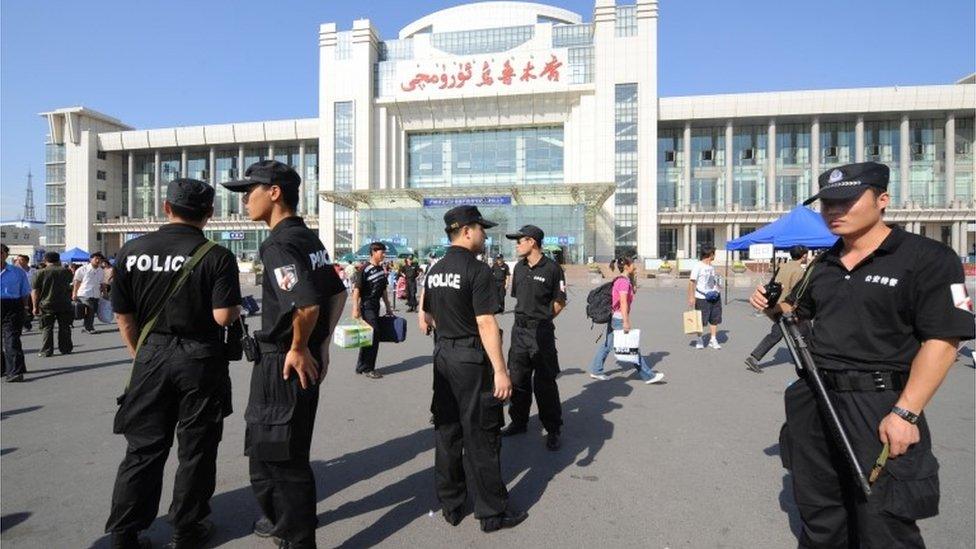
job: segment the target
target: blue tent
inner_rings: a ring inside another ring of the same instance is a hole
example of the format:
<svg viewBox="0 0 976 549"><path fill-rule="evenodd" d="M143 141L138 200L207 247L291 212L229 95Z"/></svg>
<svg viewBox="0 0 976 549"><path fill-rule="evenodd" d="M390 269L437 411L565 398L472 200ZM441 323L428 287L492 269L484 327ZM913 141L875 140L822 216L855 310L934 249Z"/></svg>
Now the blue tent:
<svg viewBox="0 0 976 549"><path fill-rule="evenodd" d="M767 244L772 243L776 249L784 249L796 245L803 245L809 248L826 248L832 246L836 241L838 237L831 233L820 215L804 206L798 206L777 220L737 239L727 241L726 249L732 251L747 250L751 244Z"/></svg>
<svg viewBox="0 0 976 549"><path fill-rule="evenodd" d="M81 249L76 247L61 253L60 258L63 263L82 262L87 262L90 258L90 253Z"/></svg>

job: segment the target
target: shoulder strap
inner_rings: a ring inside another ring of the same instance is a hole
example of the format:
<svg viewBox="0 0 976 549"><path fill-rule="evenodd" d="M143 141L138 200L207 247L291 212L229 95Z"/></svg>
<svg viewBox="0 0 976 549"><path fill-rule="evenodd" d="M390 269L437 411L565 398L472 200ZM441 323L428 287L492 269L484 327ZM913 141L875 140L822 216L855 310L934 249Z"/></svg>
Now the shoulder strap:
<svg viewBox="0 0 976 549"><path fill-rule="evenodd" d="M795 290L796 298L794 302L794 305L799 302L808 286L814 267L822 256L822 254L811 261L805 272L803 277Z"/></svg>
<svg viewBox="0 0 976 549"><path fill-rule="evenodd" d="M179 290L188 278L192 271L199 262L216 244L215 242L208 240L195 250L193 254L182 266L177 277L171 283L158 309L152 314L140 333L136 348L137 354L147 336L151 333L155 326L157 320L169 299Z"/></svg>

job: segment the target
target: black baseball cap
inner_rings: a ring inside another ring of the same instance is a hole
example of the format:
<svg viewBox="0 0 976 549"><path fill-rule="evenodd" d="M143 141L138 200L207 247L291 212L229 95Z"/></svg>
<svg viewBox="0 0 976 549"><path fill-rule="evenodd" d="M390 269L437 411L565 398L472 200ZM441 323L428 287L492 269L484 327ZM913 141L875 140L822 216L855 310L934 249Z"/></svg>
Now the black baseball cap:
<svg viewBox="0 0 976 549"><path fill-rule="evenodd" d="M506 234L506 238L512 240L517 240L523 237L530 237L537 241L537 242L541 247L544 239L544 232L536 226L532 225L526 225L514 233Z"/></svg>
<svg viewBox="0 0 976 549"><path fill-rule="evenodd" d="M204 211L210 209L213 205L215 191L213 187L206 183L197 179L185 178L179 178L169 182L167 188L166 201L173 205L196 211Z"/></svg>
<svg viewBox="0 0 976 549"><path fill-rule="evenodd" d="M447 211L444 216L445 226L445 231L451 231L470 224L476 223L487 229L497 226L497 223L484 219L476 206L468 205L461 205Z"/></svg>
<svg viewBox="0 0 976 549"><path fill-rule="evenodd" d="M864 162L841 166L824 172L818 178L819 192L806 200L803 204L807 205L818 199L839 200L850 200L858 197L871 186L882 191L887 191L890 173L888 166L874 162Z"/></svg>
<svg viewBox="0 0 976 549"><path fill-rule="evenodd" d="M245 192L252 186L257 184L264 185L277 185L283 189L287 187L298 187L301 183L301 179L298 173L288 165L275 160L263 160L250 165L246 170L243 179L224 182L220 184L232 192Z"/></svg>

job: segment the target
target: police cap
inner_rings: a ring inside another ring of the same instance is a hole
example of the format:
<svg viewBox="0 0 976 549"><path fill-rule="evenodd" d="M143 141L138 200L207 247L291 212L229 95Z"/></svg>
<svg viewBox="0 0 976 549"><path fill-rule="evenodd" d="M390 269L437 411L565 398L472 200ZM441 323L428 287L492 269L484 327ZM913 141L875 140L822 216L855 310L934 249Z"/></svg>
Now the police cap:
<svg viewBox="0 0 976 549"><path fill-rule="evenodd" d="M484 219L476 206L468 205L461 205L447 211L444 216L445 226L445 231L449 232L464 226L476 223L487 229L497 226L498 224Z"/></svg>
<svg viewBox="0 0 976 549"><path fill-rule="evenodd" d="M539 227L532 225L526 225L514 233L506 234L506 238L512 240L518 240L524 237L534 238L540 247L544 240L544 232Z"/></svg>
<svg viewBox="0 0 976 549"><path fill-rule="evenodd" d="M166 201L173 205L196 211L202 211L209 210L213 205L215 190L208 184L200 180L188 178L179 178L169 182L167 188Z"/></svg>
<svg viewBox="0 0 976 549"><path fill-rule="evenodd" d="M244 179L230 181L221 183L227 189L234 192L245 192L252 186L257 184L264 185L276 185L284 189L290 187L298 187L301 183L301 178L295 170L286 164L275 160L262 160L251 165L246 169Z"/></svg>
<svg viewBox="0 0 976 549"><path fill-rule="evenodd" d="M882 191L887 191L890 170L886 165L874 162L864 162L841 166L824 172L818 178L819 192L805 201L804 206L818 199L839 200L850 200L858 197L871 186Z"/></svg>

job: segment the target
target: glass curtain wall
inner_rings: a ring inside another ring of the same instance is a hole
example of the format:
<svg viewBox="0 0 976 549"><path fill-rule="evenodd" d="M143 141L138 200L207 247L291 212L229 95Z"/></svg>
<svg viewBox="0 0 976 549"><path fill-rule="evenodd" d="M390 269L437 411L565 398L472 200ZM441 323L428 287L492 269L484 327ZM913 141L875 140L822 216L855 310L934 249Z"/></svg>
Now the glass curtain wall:
<svg viewBox="0 0 976 549"><path fill-rule="evenodd" d="M155 158L154 154L138 154L134 156L135 172L134 177L135 195L134 206L135 210L132 214L132 218L143 219L153 216L155 212L154 196L155 176Z"/></svg>
<svg viewBox="0 0 976 549"><path fill-rule="evenodd" d="M758 125L733 127L733 182L731 202L732 208L744 211L755 210L760 205L758 201L760 188L765 187L768 147L768 127Z"/></svg>
<svg viewBox="0 0 976 549"><path fill-rule="evenodd" d="M909 200L921 206L936 207L944 206L946 197L944 164L945 152L945 119L912 119L910 123L910 154L911 160L909 190Z"/></svg>
<svg viewBox="0 0 976 549"><path fill-rule="evenodd" d="M691 156L692 170L691 193L689 203L694 210L701 211L714 211L724 206L724 198L721 191L724 187L726 158L725 149L725 126L692 128L691 145Z"/></svg>
<svg viewBox="0 0 976 549"><path fill-rule="evenodd" d="M864 160L882 163L888 166L890 171L888 191L893 205L896 207L902 203L900 188L900 151L901 147L900 138L900 120L880 120L876 121L864 121Z"/></svg>
<svg viewBox="0 0 976 549"><path fill-rule="evenodd" d="M770 210L780 197L792 197L793 204L805 200L810 194L812 175L810 125L803 123L776 123L776 154L777 196L766 197L765 185L760 185L759 194L763 196L757 200L761 203L765 203Z"/></svg>
<svg viewBox="0 0 976 549"><path fill-rule="evenodd" d="M680 196L681 180L684 164L682 129L674 128L667 128L658 130L658 150L657 154L658 168L658 211L675 211L684 202Z"/></svg>
<svg viewBox="0 0 976 549"><path fill-rule="evenodd" d="M241 199L240 194L231 192L224 188L220 183L240 178L238 171L238 161L239 149L234 149L215 150L215 169L214 180L216 184L215 209L215 217L225 217L241 213Z"/></svg>
<svg viewBox="0 0 976 549"><path fill-rule="evenodd" d="M618 257L623 254L636 252L638 219L637 191L638 162L637 157L638 123L638 86L634 83L629 84L617 84L615 90L615 217L615 253Z"/></svg>
<svg viewBox="0 0 976 549"><path fill-rule="evenodd" d="M955 182L955 199L965 204L972 204L974 196L973 191L974 177L973 164L974 118L957 118L955 120L955 144L954 148L955 168L954 172Z"/></svg>

